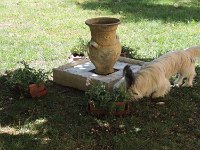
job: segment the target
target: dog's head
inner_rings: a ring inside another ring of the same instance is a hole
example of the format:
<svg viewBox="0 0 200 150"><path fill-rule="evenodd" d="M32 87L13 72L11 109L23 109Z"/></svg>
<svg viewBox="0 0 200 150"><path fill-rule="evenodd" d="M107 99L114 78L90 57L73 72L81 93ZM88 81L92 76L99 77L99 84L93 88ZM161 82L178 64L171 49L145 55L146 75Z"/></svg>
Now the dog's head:
<svg viewBox="0 0 200 150"><path fill-rule="evenodd" d="M136 81L137 75L135 75L132 71L130 66L128 65L126 65L123 70L123 77L114 85L113 89L118 88L123 88L130 93L130 95L132 100L137 100L143 97L137 85L137 79Z"/></svg>
<svg viewBox="0 0 200 150"><path fill-rule="evenodd" d="M128 65L126 65L123 70L123 75L125 79L126 84L126 88L129 92L131 96L132 100L137 100L143 97L143 96L140 91L140 85L137 84L140 79L140 78L137 77L137 73L133 73L130 66Z"/></svg>
<svg viewBox="0 0 200 150"><path fill-rule="evenodd" d="M133 84L128 90L128 91L130 95L132 100L135 101L140 99L144 97L143 96L137 87L136 84Z"/></svg>

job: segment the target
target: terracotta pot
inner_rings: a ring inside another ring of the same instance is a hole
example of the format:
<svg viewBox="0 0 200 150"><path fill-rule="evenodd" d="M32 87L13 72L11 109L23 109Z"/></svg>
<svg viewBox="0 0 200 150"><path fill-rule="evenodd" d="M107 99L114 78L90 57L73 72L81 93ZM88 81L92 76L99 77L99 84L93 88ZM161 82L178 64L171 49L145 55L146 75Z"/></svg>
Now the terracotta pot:
<svg viewBox="0 0 200 150"><path fill-rule="evenodd" d="M46 95L47 91L46 86L45 88L44 84L36 85L38 84L30 84L29 87L29 91L32 97L35 98L33 97L38 97Z"/></svg>
<svg viewBox="0 0 200 150"><path fill-rule="evenodd" d="M102 74L104 75L109 74L114 72L114 68L113 68L116 62L120 55L121 51L121 44L120 44L118 36L116 35L116 31L119 24L120 24L120 20L115 18L101 17L99 18L94 18L86 20L86 25L88 25L90 29L91 33L91 40L88 44L89 48L89 52L88 55L92 63L94 64L95 68L95 72L98 74Z"/></svg>
<svg viewBox="0 0 200 150"><path fill-rule="evenodd" d="M83 59L85 57L79 56L75 56L77 57L73 57L73 61L75 61Z"/></svg>
<svg viewBox="0 0 200 150"><path fill-rule="evenodd" d="M83 53L73 53L71 57L72 57L73 61L77 61L78 60L86 58L85 57Z"/></svg>
<svg viewBox="0 0 200 150"><path fill-rule="evenodd" d="M105 109L100 108L96 108L96 107L93 101L89 101L91 102L88 102L88 106L87 108L88 112L89 112L94 115L109 115L109 114L118 116L127 115L130 113L129 108L129 103L123 102L113 102L115 105L115 109L114 109L111 111L109 111Z"/></svg>
<svg viewBox="0 0 200 150"><path fill-rule="evenodd" d="M124 52L119 55L122 57L128 57L128 53L126 52Z"/></svg>

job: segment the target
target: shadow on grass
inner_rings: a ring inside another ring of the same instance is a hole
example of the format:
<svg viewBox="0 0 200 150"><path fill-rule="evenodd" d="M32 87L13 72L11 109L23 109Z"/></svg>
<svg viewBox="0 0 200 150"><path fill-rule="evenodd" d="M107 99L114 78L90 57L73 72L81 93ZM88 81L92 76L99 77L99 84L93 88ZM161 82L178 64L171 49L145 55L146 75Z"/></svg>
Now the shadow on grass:
<svg viewBox="0 0 200 150"><path fill-rule="evenodd" d="M83 137L87 132L87 126L84 126L83 122L92 122L93 119L86 117L86 101L84 98L84 93L80 91L70 88L60 86L55 84L50 81L47 84L48 92L46 96L38 98L28 98L20 99L19 93L12 91L7 87L3 85L3 80L0 80L0 145L0 149L25 149L23 150L32 149L73 149L73 147L79 147Z"/></svg>
<svg viewBox="0 0 200 150"><path fill-rule="evenodd" d="M25 150L25 149L30 150L36 150L34 149L38 148L39 144L39 140L37 140L31 135L26 134L20 135L10 135L12 134L1 133L0 136L0 148L3 149L11 149L15 150L20 149L20 150L24 149Z"/></svg>
<svg viewBox="0 0 200 150"><path fill-rule="evenodd" d="M181 22L188 23L188 21L196 21L196 22L200 21L200 8L195 6L199 6L200 3L197 1L189 2L185 5L181 5L177 7L173 5L166 4L164 5L158 4L154 4L150 1L142 0L141 1L135 0L124 0L120 1L114 0L111 0L107 1L98 1L100 2L94 1L87 1L81 4L80 4L83 9L96 10L101 10L110 12L114 14L118 14L122 15L124 19L123 21L131 22L135 22L139 21L143 19L152 20L161 20L165 22ZM190 7L186 5L191 5Z"/></svg>
<svg viewBox="0 0 200 150"><path fill-rule="evenodd" d="M200 97L199 93L200 85L200 79L197 75L193 88L172 88L170 94L165 98L159 100L165 102L165 104L161 106L157 105L155 101L150 101L146 99L142 101L132 103L131 112L131 116L119 117L110 116L106 117L94 117L86 113L87 100L85 99L84 92L52 83L51 81L47 82L48 92L46 96L34 99L31 98L19 99L16 93L12 93L5 87L0 84L0 149L22 149L26 150L33 149L39 150L46 149L50 150L61 149L127 149L185 149L199 149L200 145L200 140L198 140L200 136L199 128L200 122ZM197 66L197 74L200 74L200 68Z"/></svg>

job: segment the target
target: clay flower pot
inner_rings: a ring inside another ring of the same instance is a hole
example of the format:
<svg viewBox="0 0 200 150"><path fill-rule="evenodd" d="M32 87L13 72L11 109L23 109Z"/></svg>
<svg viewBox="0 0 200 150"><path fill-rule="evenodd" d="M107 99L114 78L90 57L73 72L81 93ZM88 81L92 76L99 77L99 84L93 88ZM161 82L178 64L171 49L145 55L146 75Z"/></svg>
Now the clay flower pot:
<svg viewBox="0 0 200 150"><path fill-rule="evenodd" d="M38 84L40 85L34 84L30 84L29 87L29 91L32 97L32 98L39 97L46 95L47 91L46 86L45 88L44 84Z"/></svg>
<svg viewBox="0 0 200 150"><path fill-rule="evenodd" d="M109 114L117 116L128 115L130 113L129 108L129 103L123 102L111 102L114 103L114 108L110 111L105 109L99 108L96 107L93 101L89 101L91 102L88 102L88 106L87 108L88 112L94 115L109 115Z"/></svg>
<svg viewBox="0 0 200 150"><path fill-rule="evenodd" d="M83 53L73 53L72 55L73 61L78 61L76 60L84 59L84 57L85 57Z"/></svg>
<svg viewBox="0 0 200 150"><path fill-rule="evenodd" d="M128 53L127 52L123 52L119 55L122 57L128 57Z"/></svg>
<svg viewBox="0 0 200 150"><path fill-rule="evenodd" d="M103 17L99 17L101 18L94 18L86 20L85 23L89 26L91 33L91 39L89 43L88 44L89 50L88 54L89 58L94 65L95 67L95 72L98 74L106 75L114 72L114 68L113 68L120 55L121 51L121 44L120 44L118 36L116 35L116 31L119 24L120 24L120 20L115 18Z"/></svg>

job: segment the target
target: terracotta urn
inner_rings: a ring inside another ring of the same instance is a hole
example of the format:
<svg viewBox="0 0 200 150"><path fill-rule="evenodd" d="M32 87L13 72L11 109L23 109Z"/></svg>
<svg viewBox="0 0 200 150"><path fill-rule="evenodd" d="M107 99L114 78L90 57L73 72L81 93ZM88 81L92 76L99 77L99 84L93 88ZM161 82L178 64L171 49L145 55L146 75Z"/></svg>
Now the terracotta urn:
<svg viewBox="0 0 200 150"><path fill-rule="evenodd" d="M90 61L94 64L95 68L95 72L98 74L106 75L114 72L114 68L113 68L120 55L121 51L121 44L120 44L118 36L116 35L116 31L119 24L120 24L120 20L116 18L102 17L98 18L94 18L86 20L85 23L89 26L91 33L91 39L89 43L88 42L89 50L88 54Z"/></svg>

